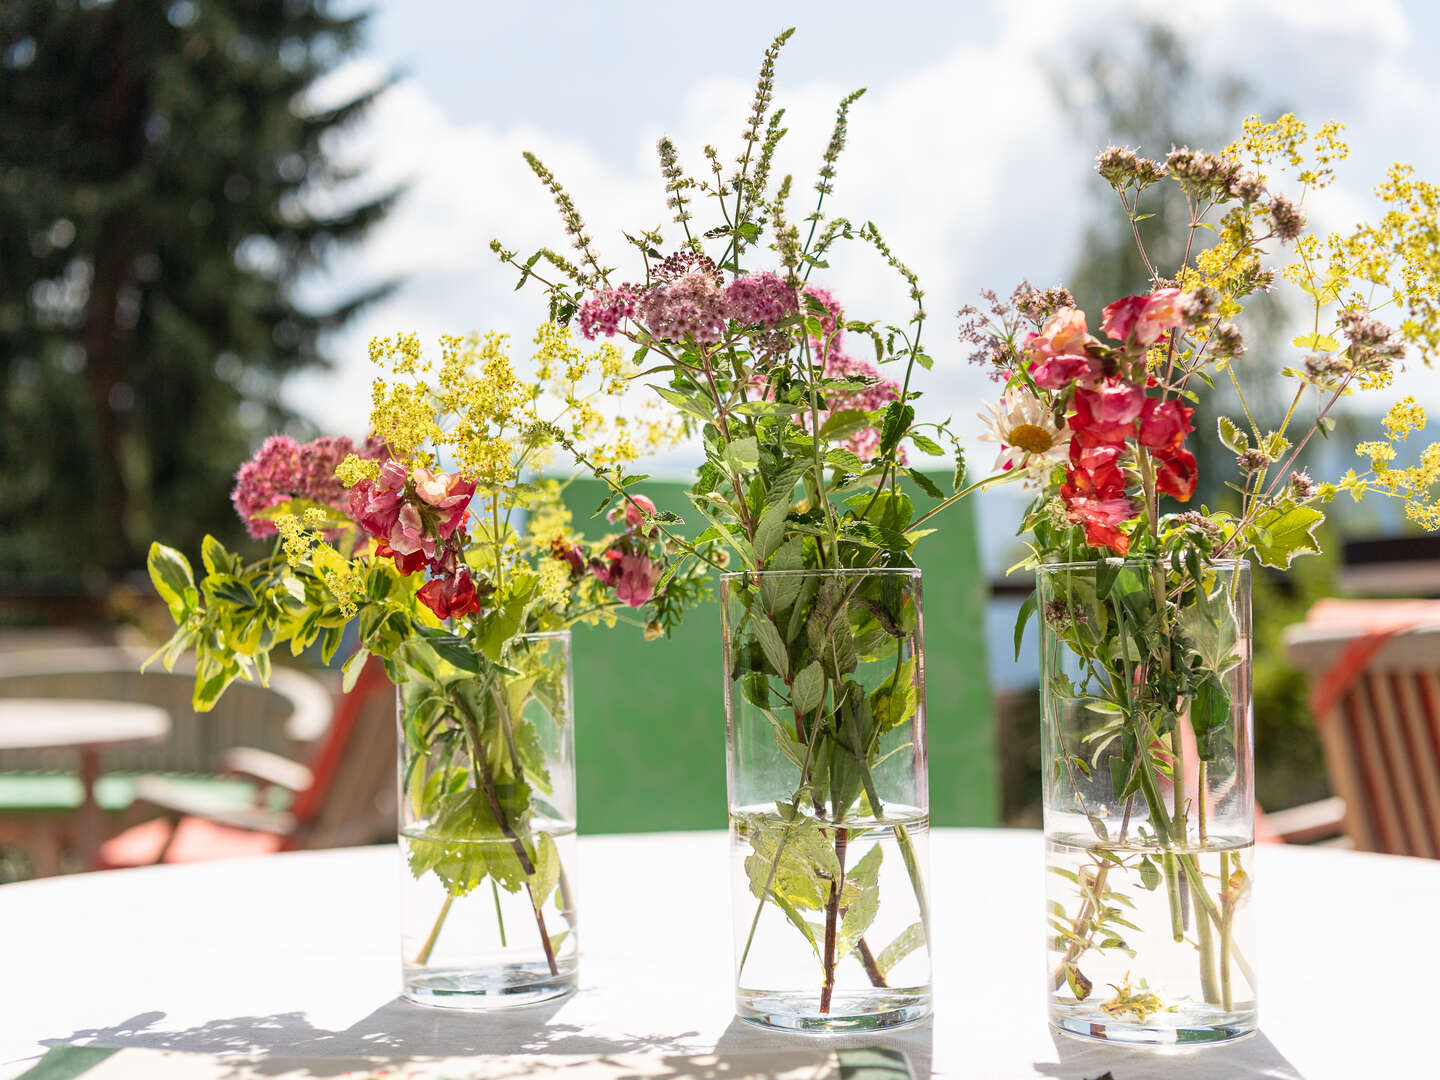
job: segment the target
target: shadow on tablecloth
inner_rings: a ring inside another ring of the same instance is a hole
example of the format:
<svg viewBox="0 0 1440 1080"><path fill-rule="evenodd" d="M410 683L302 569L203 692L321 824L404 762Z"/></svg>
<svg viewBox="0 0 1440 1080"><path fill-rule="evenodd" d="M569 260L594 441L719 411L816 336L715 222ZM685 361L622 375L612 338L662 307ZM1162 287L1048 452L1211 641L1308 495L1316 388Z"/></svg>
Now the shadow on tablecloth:
<svg viewBox="0 0 1440 1080"><path fill-rule="evenodd" d="M332 1031L314 1026L303 1012L217 1019L187 1029L166 1030L164 1012L144 1012L108 1027L76 1030L67 1036L39 1040L44 1047L81 1043L117 1047L143 1047L218 1054L235 1053L253 1058L270 1056L336 1059L334 1070L312 1069L315 1077L335 1076L355 1067L355 1058L555 1054L697 1053L698 1032L606 1038L554 1019L564 1001L485 1014L422 1008L396 998L346 1029Z"/></svg>
<svg viewBox="0 0 1440 1080"><path fill-rule="evenodd" d="M1300 1073L1263 1033L1225 1046L1198 1046L1182 1049L1160 1051L1126 1047L1063 1036L1051 1031L1060 1063L1035 1063L1034 1068L1040 1075L1068 1080L1091 1080L1109 1071L1116 1080L1148 1080L1153 1077L1173 1080L1303 1080Z"/></svg>
<svg viewBox="0 0 1440 1080"><path fill-rule="evenodd" d="M928 1080L932 1073L934 1024L933 1017L918 1025L884 1033L869 1032L850 1035L825 1035L807 1036L803 1034L771 1032L737 1019L733 1020L714 1048L717 1054L750 1054L813 1048L829 1050L857 1047L880 1047L902 1051L908 1057L915 1080Z"/></svg>

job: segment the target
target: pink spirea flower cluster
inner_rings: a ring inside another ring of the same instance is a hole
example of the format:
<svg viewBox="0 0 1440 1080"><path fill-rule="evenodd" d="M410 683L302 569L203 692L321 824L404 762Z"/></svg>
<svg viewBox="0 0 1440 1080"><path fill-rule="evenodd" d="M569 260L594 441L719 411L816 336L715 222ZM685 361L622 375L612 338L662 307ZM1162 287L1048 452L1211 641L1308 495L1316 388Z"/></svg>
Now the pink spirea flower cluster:
<svg viewBox="0 0 1440 1080"><path fill-rule="evenodd" d="M831 413L849 410L877 411L899 398L900 387L894 381L881 378L878 369L871 363L851 357L840 349L838 339L832 339L832 344L825 361L825 376L832 378L859 378L880 380L862 389L826 393L827 401L831 408L820 416L822 425ZM851 434L846 441L847 447L863 461L869 461L879 452L880 434L876 428L868 427ZM897 453L901 464L907 460L902 447Z"/></svg>
<svg viewBox="0 0 1440 1080"><path fill-rule="evenodd" d="M703 345L720 341L730 320L745 328L759 327L770 331L798 309L794 290L782 276L770 271L736 277L726 286L707 259L678 260L674 255L664 265L669 269L655 272L660 283L642 291L629 284L601 289L581 304L576 318L581 334L588 340L615 335L624 319L635 319L657 338L679 341L688 336ZM826 332L834 331L833 317Z"/></svg>
<svg viewBox="0 0 1440 1080"><path fill-rule="evenodd" d="M670 284L653 287L642 295L636 305L636 313L641 323L657 338L675 341L691 338L699 344L712 344L722 339L729 316L725 290L711 276L699 268L686 273Z"/></svg>
<svg viewBox="0 0 1440 1080"><path fill-rule="evenodd" d="M286 435L274 435L267 439L252 458L239 468L231 495L232 504L252 537L257 539L278 532L273 522L253 517L261 511L292 499L306 499L344 511L348 509L348 493L335 474L335 468L356 448L347 437L323 437L302 445Z"/></svg>
<svg viewBox="0 0 1440 1080"><path fill-rule="evenodd" d="M745 327L759 326L767 330L773 329L785 318L797 312L795 292L780 275L767 271L737 277L726 288L725 297L731 319Z"/></svg>
<svg viewBox="0 0 1440 1080"><path fill-rule="evenodd" d="M625 284L615 288L608 288L600 290L582 304L578 312L577 321L582 335L588 340L593 340L599 335L610 337L617 333L623 320L634 317L635 311L636 291L633 285Z"/></svg>

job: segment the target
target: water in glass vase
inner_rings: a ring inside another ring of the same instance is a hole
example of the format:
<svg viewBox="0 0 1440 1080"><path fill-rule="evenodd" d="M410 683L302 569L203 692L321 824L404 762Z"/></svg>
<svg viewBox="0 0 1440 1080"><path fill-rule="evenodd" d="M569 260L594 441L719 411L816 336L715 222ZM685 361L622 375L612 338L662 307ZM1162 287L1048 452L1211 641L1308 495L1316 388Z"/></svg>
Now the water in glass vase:
<svg viewBox="0 0 1440 1080"><path fill-rule="evenodd" d="M1205 845L1166 849L1154 844L1098 845L1091 836L1047 840L1048 979L1050 1020L1058 1030L1097 1039L1151 1045L1179 1045L1229 1040L1253 1033L1256 1027L1252 845L1249 839L1231 841L1211 836Z"/></svg>
<svg viewBox="0 0 1440 1080"><path fill-rule="evenodd" d="M843 827L810 815L782 818L774 808L746 808L730 815L737 973L737 1016L766 1026L818 1033L872 1030L917 1022L930 1014L930 956L921 868L928 866L928 815L891 803L884 819L858 818Z"/></svg>
<svg viewBox="0 0 1440 1080"><path fill-rule="evenodd" d="M565 995L575 989L578 945L574 898L567 869L575 865L576 840L574 827L537 830L523 838L527 850L539 853L532 876L516 871L513 840L437 840L420 821L401 830L401 853L423 852L426 858L441 860L440 869L455 872L474 867L471 879L482 878L462 895L450 896L434 872L417 878L402 866L402 934L403 992L406 999L433 1006L467 1009L529 1005ZM450 880L460 880L460 874L446 872ZM481 876L480 868L494 868Z"/></svg>

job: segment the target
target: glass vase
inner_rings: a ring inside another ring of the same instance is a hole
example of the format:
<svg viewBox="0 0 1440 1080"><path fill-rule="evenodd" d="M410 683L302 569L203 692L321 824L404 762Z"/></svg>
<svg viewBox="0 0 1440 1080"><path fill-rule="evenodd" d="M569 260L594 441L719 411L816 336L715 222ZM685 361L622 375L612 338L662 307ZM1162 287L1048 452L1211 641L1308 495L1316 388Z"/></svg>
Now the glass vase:
<svg viewBox="0 0 1440 1080"><path fill-rule="evenodd" d="M931 1012L931 978L928 901L928 783L925 730L921 584L919 570L785 571L722 574L723 644L737 1016L767 1027L813 1032L871 1030L917 1022Z"/></svg>
<svg viewBox="0 0 1440 1080"><path fill-rule="evenodd" d="M1047 856L1047 983L1051 1025L1065 1033L1135 1044L1191 1044L1239 1039L1256 1031L1257 1006L1253 900L1253 778L1250 577L1245 561L1206 561L1193 554L1161 563L1113 559L1041 566L1036 597L1040 624L1045 828Z"/></svg>
<svg viewBox="0 0 1440 1080"><path fill-rule="evenodd" d="M512 640L497 663L453 638L439 647L422 640L402 647L407 677L398 687L400 844L403 859L401 936L404 997L420 1004L460 1009L483 1010L530 1004L567 995L575 990L578 948L573 872L576 828L570 637L566 631L525 635Z"/></svg>

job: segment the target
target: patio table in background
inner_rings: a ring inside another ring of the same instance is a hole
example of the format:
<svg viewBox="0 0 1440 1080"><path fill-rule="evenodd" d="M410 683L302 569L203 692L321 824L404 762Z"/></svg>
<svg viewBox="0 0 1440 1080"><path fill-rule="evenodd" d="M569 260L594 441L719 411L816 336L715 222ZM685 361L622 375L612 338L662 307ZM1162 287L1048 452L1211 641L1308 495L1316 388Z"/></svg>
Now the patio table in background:
<svg viewBox="0 0 1440 1080"><path fill-rule="evenodd" d="M0 750L43 750L68 749L76 751L83 796L75 815L75 843L85 867L93 867L98 849L104 838L104 820L95 795L95 784L102 773L101 754L108 749L160 741L170 732L169 713L158 707L130 702L72 699L0 699ZM57 868L36 866L40 873L55 873Z"/></svg>
<svg viewBox="0 0 1440 1080"><path fill-rule="evenodd" d="M722 832L581 837L577 877L582 940L581 991L564 1002L483 1015L424 1009L398 1001L398 856L391 846L114 872L0 886L4 973L0 981L0 1080L12 1080L53 1044L71 1042L307 1056L746 1052L810 1045L812 1040L761 1031L732 1020L729 847ZM918 1077L1093 1079L1110 1070L1118 1080L1435 1076L1431 963L1434 913L1440 910L1440 862L1273 845L1256 850L1261 1035L1226 1047L1149 1053L1052 1036L1045 1022L1043 839L1034 831L942 830L931 834L937 1016L928 1024L878 1037L836 1037L825 1045L881 1044L906 1050Z"/></svg>

